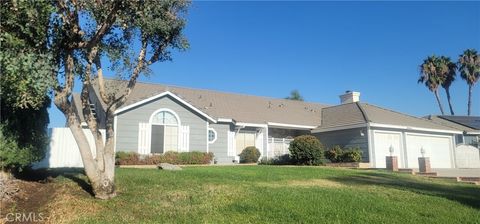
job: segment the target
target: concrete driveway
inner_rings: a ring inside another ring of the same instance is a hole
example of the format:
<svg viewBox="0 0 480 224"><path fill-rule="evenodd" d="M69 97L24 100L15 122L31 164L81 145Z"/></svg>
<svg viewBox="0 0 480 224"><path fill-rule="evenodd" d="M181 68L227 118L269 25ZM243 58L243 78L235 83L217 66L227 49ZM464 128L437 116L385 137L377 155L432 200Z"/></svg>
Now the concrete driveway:
<svg viewBox="0 0 480 224"><path fill-rule="evenodd" d="M480 177L480 168L462 169L455 168L451 169L445 168L438 168L434 169L431 169L435 172L437 172L437 175L440 177Z"/></svg>

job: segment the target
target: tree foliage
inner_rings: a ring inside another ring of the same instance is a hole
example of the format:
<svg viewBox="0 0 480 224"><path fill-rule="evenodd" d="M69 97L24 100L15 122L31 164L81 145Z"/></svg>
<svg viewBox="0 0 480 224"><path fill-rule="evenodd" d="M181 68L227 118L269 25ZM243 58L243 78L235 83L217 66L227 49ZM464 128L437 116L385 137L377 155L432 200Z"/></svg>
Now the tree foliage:
<svg viewBox="0 0 480 224"><path fill-rule="evenodd" d="M148 66L154 63L171 60L171 50L184 50L188 48L188 43L182 32L186 23L185 17L189 2L181 0L174 0L154 1L144 0L134 1L126 0L120 1L60 0L55 2L55 11L52 15L50 26L51 33L48 38L51 44L50 48L57 67L57 73L53 73L54 81L54 103L65 116L69 127L79 147L86 173L91 183L95 196L104 200L115 196L114 173L115 164L114 149L114 119L115 111L123 105L133 90L140 75L150 73ZM83 119L94 136L96 155L94 159L86 137L82 130L81 122L71 99L75 78L81 79L81 100ZM99 130L100 122L95 117L90 109L89 99L94 86L98 89L101 103L106 106L105 111L97 109L97 113L104 113L106 119L102 125L106 130L105 143ZM118 81L112 86L105 83L103 69L115 72ZM109 66L104 68L102 62L107 61Z"/></svg>
<svg viewBox="0 0 480 224"><path fill-rule="evenodd" d="M480 56L475 49L468 49L463 52L463 54L459 56L458 62L458 66L460 73L461 78L467 82L468 87L468 102L467 107L468 115L471 115L471 102L472 92L473 86L477 83L480 78Z"/></svg>
<svg viewBox="0 0 480 224"><path fill-rule="evenodd" d="M295 100L300 101L304 101L304 98L303 97L298 90L293 90L290 92L290 96L289 96L284 99Z"/></svg>
<svg viewBox="0 0 480 224"><path fill-rule="evenodd" d="M440 58L434 55L427 57L424 61L420 66L420 76L417 83L424 83L427 88L432 92L433 92L435 96L440 110L442 115L444 114L443 108L438 92L438 88L443 84L445 80L445 76L442 75L441 72Z"/></svg>
<svg viewBox="0 0 480 224"><path fill-rule="evenodd" d="M4 171L17 171L44 157L47 142L48 108L50 104L50 100L48 96L48 91L52 83L50 79L53 67L51 54L48 49L47 38L49 19L53 9L51 3L46 1L2 1L0 11L2 17L0 25L0 42L2 49L0 56L1 73L0 78L0 161L0 168Z"/></svg>

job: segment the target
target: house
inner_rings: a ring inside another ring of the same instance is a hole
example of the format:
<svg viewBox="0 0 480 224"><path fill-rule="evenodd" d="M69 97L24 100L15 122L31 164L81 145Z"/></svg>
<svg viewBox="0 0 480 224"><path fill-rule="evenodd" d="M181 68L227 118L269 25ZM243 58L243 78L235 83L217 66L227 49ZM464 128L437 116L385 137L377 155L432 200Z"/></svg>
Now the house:
<svg viewBox="0 0 480 224"><path fill-rule="evenodd" d="M462 131L462 134L456 135L456 140L457 144L462 144L470 145L474 146L478 148L480 147L479 143L480 139L480 116L456 116L434 115L430 115L425 117L426 118L437 123L455 128L458 130Z"/></svg>
<svg viewBox="0 0 480 224"><path fill-rule="evenodd" d="M455 135L456 141L455 156L457 168L480 168L480 146L479 142L480 138L480 117L476 116L456 116L434 115L430 115L425 117L434 122L460 130L463 133Z"/></svg>
<svg viewBox="0 0 480 224"><path fill-rule="evenodd" d="M395 155L399 157L399 167L414 168L418 167L417 157L426 156L431 158L432 168L456 168L454 151L456 143L455 136L462 133L458 129L440 124L427 119L410 116L359 101L360 92L348 92L341 96L341 104L332 106L323 104L255 96L181 87L139 82L125 104L115 112L114 124L116 137L115 150L135 152L140 154L163 153L169 151L185 152L190 151L214 152L216 163L232 163L238 161L238 155L246 146L256 146L260 151L263 158L271 158L288 153L288 146L294 137L305 134L315 135L328 147L339 145L343 147L359 147L363 152L363 161L370 163L370 167L385 168L385 155ZM105 107L99 99L98 88L94 85L94 91L90 98L91 108L103 126L105 118ZM105 80L109 88L127 84L123 81ZM79 94L74 94L73 101L81 112Z"/></svg>

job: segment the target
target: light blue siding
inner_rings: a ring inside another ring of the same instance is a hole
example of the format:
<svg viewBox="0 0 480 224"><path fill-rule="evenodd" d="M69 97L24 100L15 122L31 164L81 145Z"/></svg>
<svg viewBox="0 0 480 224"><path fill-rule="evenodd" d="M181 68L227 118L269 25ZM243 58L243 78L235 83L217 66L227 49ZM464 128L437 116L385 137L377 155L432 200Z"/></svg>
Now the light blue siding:
<svg viewBox="0 0 480 224"><path fill-rule="evenodd" d="M117 137L116 146L116 151L138 151L138 135L139 123L148 123L151 115L156 111L160 109L169 109L175 112L179 117L182 126L190 126L190 133L189 138L190 142L189 147L190 151L199 151L206 152L207 148L207 119L184 105L180 102L169 96L165 96L155 100L123 112L117 115L117 128L116 132Z"/></svg>

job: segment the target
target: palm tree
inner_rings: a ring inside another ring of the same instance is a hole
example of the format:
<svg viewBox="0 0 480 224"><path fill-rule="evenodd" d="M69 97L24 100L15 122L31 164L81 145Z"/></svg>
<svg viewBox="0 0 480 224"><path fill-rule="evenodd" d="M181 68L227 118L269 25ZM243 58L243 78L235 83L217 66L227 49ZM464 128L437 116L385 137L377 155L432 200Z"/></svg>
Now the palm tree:
<svg viewBox="0 0 480 224"><path fill-rule="evenodd" d="M471 103L472 91L473 87L480 78L480 56L475 49L467 49L459 57L458 61L458 65L460 73L462 79L466 80L469 87L468 90L468 115L471 116Z"/></svg>
<svg viewBox="0 0 480 224"><path fill-rule="evenodd" d="M424 83L427 88L434 93L440 110L442 115L444 115L444 111L440 99L438 92L438 88L443 82L444 77L442 77L439 73L439 58L433 55L428 57L424 61L420 66L420 78L418 79L418 83Z"/></svg>
<svg viewBox="0 0 480 224"><path fill-rule="evenodd" d="M454 62L451 61L449 57L441 56L439 59L439 73L443 78L442 77L443 82L441 84L444 89L445 89L448 102L451 115L455 115L454 114L453 108L451 102L451 98L449 89L452 83L455 79L456 74L457 66Z"/></svg>
<svg viewBox="0 0 480 224"><path fill-rule="evenodd" d="M295 100L300 101L304 101L304 99L301 95L298 90L292 90L289 97L287 97L284 99Z"/></svg>

